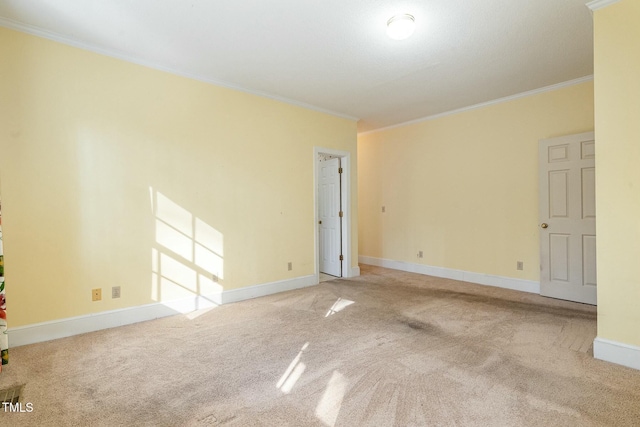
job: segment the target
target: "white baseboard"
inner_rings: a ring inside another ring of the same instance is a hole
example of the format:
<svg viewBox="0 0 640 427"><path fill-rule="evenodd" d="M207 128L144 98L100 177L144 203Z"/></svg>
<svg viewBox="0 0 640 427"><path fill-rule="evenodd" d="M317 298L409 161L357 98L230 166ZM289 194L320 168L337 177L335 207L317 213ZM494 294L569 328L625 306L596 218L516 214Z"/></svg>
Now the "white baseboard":
<svg viewBox="0 0 640 427"><path fill-rule="evenodd" d="M598 337L595 337L593 349L595 358L632 368L640 370L640 347L630 345Z"/></svg>
<svg viewBox="0 0 640 427"><path fill-rule="evenodd" d="M308 276L303 276L291 279L284 280L263 284L246 287L222 292L222 304L226 304L273 294L286 291L312 286L318 284L317 279L315 275L310 275Z"/></svg>
<svg viewBox="0 0 640 427"><path fill-rule="evenodd" d="M535 281L520 279L452 269L441 267L436 267L420 264L363 256L359 256L359 263L378 266L398 270L457 280L509 289L538 294L540 293L540 286L539 282Z"/></svg>
<svg viewBox="0 0 640 427"><path fill-rule="evenodd" d="M184 299L150 304L46 322L12 328L8 330L10 346L15 347L101 330L169 316L181 313L184 314L199 310L267 295L314 285L318 283L315 276L311 275L264 284L226 291L217 294L204 296L196 296Z"/></svg>
<svg viewBox="0 0 640 427"><path fill-rule="evenodd" d="M11 347L16 347L80 334L139 322L202 309L220 305L220 295L214 295L207 297L200 296L184 299L120 309L29 325L8 329L8 333Z"/></svg>

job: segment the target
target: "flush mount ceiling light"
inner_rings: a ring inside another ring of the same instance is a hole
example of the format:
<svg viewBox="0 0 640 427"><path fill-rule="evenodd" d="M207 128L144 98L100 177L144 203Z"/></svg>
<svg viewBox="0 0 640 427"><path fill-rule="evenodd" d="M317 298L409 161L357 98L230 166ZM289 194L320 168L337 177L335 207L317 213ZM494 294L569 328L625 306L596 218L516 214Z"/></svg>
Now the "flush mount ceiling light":
<svg viewBox="0 0 640 427"><path fill-rule="evenodd" d="M403 40L411 36L415 29L415 20L413 16L408 14L403 14L391 17L387 22L387 35L391 38L395 40Z"/></svg>

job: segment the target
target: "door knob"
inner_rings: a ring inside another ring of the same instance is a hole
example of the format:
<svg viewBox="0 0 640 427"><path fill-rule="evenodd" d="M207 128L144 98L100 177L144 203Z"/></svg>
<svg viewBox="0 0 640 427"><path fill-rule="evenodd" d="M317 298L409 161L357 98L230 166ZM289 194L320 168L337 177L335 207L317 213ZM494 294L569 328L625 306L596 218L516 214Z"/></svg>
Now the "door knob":
<svg viewBox="0 0 640 427"><path fill-rule="evenodd" d="M545 229L548 228L548 224L546 223L542 223L541 226L541 228Z"/></svg>

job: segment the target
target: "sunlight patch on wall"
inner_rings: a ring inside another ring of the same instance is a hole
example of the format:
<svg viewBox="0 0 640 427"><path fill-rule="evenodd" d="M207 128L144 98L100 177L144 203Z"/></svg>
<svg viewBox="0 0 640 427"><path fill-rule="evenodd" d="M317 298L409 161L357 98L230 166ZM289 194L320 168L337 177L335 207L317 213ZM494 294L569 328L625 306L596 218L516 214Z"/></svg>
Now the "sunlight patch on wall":
<svg viewBox="0 0 640 427"><path fill-rule="evenodd" d="M180 283L171 280L165 277L160 277L160 288L161 301L173 301L182 299L186 299L197 295L197 293L184 288Z"/></svg>
<svg viewBox="0 0 640 427"><path fill-rule="evenodd" d="M218 277L219 279L223 279L223 258L215 253L200 245L196 242L195 249L195 264L210 273Z"/></svg>
<svg viewBox="0 0 640 427"><path fill-rule="evenodd" d="M172 302L191 299L195 302L192 309L194 318L204 313L201 309L209 307L218 300L223 288L217 281L224 279L223 234L164 195L150 187L150 197L153 214L155 218L155 240L156 246L151 248L151 299L168 304ZM218 298L206 299L217 296Z"/></svg>
<svg viewBox="0 0 640 427"><path fill-rule="evenodd" d="M156 209L155 213L157 218L163 221L182 233L191 238L193 238L193 215L188 211L169 199L161 193L157 192L156 203Z"/></svg>
<svg viewBox="0 0 640 427"><path fill-rule="evenodd" d="M301 361L302 356L304 352L309 346L309 341L303 345L303 346L297 355L292 361L276 385L276 387L286 394L290 393L296 383L302 375L306 369L306 365Z"/></svg>
<svg viewBox="0 0 640 427"><path fill-rule="evenodd" d="M224 279L223 263L224 249L224 244L223 235L217 230L198 218L195 218L195 263L208 272L216 276L220 279Z"/></svg>
<svg viewBox="0 0 640 427"><path fill-rule="evenodd" d="M156 220L156 242L161 245L189 261L193 261L193 240L167 224L160 220Z"/></svg>
<svg viewBox="0 0 640 427"><path fill-rule="evenodd" d="M205 247L222 257L223 255L223 234L198 218L195 218L195 240L200 243Z"/></svg>
<svg viewBox="0 0 640 427"><path fill-rule="evenodd" d="M337 300L328 311L325 316L326 317L335 314L339 312L348 306L355 303L354 301L349 300L341 298L338 298Z"/></svg>
<svg viewBox="0 0 640 427"><path fill-rule="evenodd" d="M198 281L200 293L204 295L209 295L223 292L223 287L205 275L199 274L198 277Z"/></svg>
<svg viewBox="0 0 640 427"><path fill-rule="evenodd" d="M169 280L183 288L187 291L192 293L196 293L199 291L198 287L197 272L167 254L161 253L160 256L160 269L163 279Z"/></svg>
<svg viewBox="0 0 640 427"><path fill-rule="evenodd" d="M337 371L334 371L332 376L328 383L324 393L315 411L316 416L327 426L332 427L334 426L341 408L341 407L348 384L347 378Z"/></svg>

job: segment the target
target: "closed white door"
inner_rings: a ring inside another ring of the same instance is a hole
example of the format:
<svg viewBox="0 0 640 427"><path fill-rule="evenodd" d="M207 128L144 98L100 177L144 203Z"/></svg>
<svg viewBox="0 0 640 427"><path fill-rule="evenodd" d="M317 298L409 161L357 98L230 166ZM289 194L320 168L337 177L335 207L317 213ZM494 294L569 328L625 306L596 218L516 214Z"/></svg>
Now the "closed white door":
<svg viewBox="0 0 640 427"><path fill-rule="evenodd" d="M540 216L541 268L541 295L596 305L596 266L595 155L594 132L580 134L543 140L539 144L540 186Z"/></svg>
<svg viewBox="0 0 640 427"><path fill-rule="evenodd" d="M340 202L341 198L340 189L340 158L325 159L319 160L319 225L320 265L320 272L339 277L341 277L341 210Z"/></svg>

